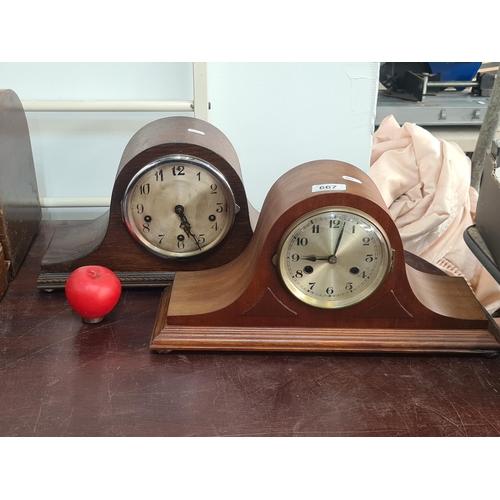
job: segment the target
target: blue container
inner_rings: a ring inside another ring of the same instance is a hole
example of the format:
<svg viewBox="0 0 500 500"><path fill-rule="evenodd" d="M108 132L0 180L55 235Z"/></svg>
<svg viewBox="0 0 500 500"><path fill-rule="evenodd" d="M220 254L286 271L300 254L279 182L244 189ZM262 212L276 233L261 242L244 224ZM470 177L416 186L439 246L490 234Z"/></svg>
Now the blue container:
<svg viewBox="0 0 500 500"><path fill-rule="evenodd" d="M475 77L482 63L480 62L429 62L430 69L433 74L441 73L441 81L450 81L454 80L463 81L470 81Z"/></svg>

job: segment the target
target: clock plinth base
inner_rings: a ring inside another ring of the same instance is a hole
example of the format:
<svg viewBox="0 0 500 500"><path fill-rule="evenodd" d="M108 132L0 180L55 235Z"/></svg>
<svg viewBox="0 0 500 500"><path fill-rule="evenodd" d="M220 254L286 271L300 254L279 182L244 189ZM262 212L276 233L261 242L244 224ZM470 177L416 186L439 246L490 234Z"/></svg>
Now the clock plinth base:
<svg viewBox="0 0 500 500"><path fill-rule="evenodd" d="M349 328L345 327L329 328L240 326L177 325L168 323L168 307L173 289L169 285L163 293L150 344L150 350L159 352L182 351L240 351L362 353L437 354L473 354L496 358L500 353L500 326L486 311L487 321L484 326L460 329Z"/></svg>
<svg viewBox="0 0 500 500"><path fill-rule="evenodd" d="M490 331L465 330L461 331L438 330L426 331L366 330L316 329L312 330L302 329L291 329L235 328L170 326L153 335L150 348L155 351L191 350L244 351L322 352L369 353L460 354L478 354L490 357L497 356L500 352L500 344Z"/></svg>

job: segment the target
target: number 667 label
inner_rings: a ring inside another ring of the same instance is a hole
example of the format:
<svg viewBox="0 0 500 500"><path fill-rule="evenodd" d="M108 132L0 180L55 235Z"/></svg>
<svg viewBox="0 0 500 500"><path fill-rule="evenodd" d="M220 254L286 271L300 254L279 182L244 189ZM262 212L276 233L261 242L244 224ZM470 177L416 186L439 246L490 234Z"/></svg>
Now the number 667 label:
<svg viewBox="0 0 500 500"><path fill-rule="evenodd" d="M322 184L318 185L313 185L312 188L312 192L333 191L342 191L346 190L346 184Z"/></svg>

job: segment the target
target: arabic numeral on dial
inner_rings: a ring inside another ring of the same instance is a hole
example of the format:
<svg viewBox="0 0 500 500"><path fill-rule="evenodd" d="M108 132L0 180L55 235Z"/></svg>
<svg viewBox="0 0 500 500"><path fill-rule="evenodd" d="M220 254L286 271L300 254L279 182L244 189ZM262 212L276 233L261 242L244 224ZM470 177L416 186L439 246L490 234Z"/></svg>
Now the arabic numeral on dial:
<svg viewBox="0 0 500 500"><path fill-rule="evenodd" d="M312 233L319 233L320 231L320 226L317 224L312 226Z"/></svg>
<svg viewBox="0 0 500 500"><path fill-rule="evenodd" d="M159 239L158 244L161 244L165 236L164 234L161 234L159 235L158 236Z"/></svg>
<svg viewBox="0 0 500 500"><path fill-rule="evenodd" d="M226 213L228 210L228 205L223 203L217 203L216 213L221 213L225 211Z"/></svg>
<svg viewBox="0 0 500 500"><path fill-rule="evenodd" d="M300 256L297 254L292 254L291 257L292 262L298 262L300 260Z"/></svg>
<svg viewBox="0 0 500 500"><path fill-rule="evenodd" d="M157 182L159 181L163 181L163 170L160 170L155 172L155 178Z"/></svg>
<svg viewBox="0 0 500 500"><path fill-rule="evenodd" d="M297 238L296 243L297 241L297 246L307 246L308 242L308 239L305 237L301 237L303 238Z"/></svg>
<svg viewBox="0 0 500 500"><path fill-rule="evenodd" d="M335 292L334 291L333 287L329 287L327 288L326 289L326 294L331 295Z"/></svg>
<svg viewBox="0 0 500 500"><path fill-rule="evenodd" d="M296 278L302 278L303 276L303 271L301 270L297 270L294 276Z"/></svg>
<svg viewBox="0 0 500 500"><path fill-rule="evenodd" d="M313 289L316 283L317 282L309 282L309 288L308 290L310 293Z"/></svg>
<svg viewBox="0 0 500 500"><path fill-rule="evenodd" d="M369 263L373 262L374 258L373 254L367 254L366 258L365 256L365 260L368 264Z"/></svg>
<svg viewBox="0 0 500 500"><path fill-rule="evenodd" d="M213 183L215 184L211 184L210 188L211 190L211 194L217 194L217 190L218 188L217 184Z"/></svg>
<svg viewBox="0 0 500 500"><path fill-rule="evenodd" d="M362 239L363 245L363 246L367 246L369 245L371 240L370 239L369 237L365 237Z"/></svg>
<svg viewBox="0 0 500 500"><path fill-rule="evenodd" d="M176 165L178 166L173 166L171 170L172 170L172 175L175 176L184 176L185 174L184 169L185 171L185 167L182 165Z"/></svg>
<svg viewBox="0 0 500 500"><path fill-rule="evenodd" d="M136 209L138 214L143 214L144 212L144 208L143 204L137 204Z"/></svg>
<svg viewBox="0 0 500 500"><path fill-rule="evenodd" d="M220 228L219 227L216 221L215 223L210 227L216 231Z"/></svg>
<svg viewBox="0 0 500 500"><path fill-rule="evenodd" d="M334 219L330 220L330 228L339 228L340 226L340 219Z"/></svg>
<svg viewBox="0 0 500 500"><path fill-rule="evenodd" d="M345 285L345 290L350 291L354 290L353 289L353 283L351 282L347 282L346 287Z"/></svg>
<svg viewBox="0 0 500 500"><path fill-rule="evenodd" d="M150 184L148 183L144 184L139 186L139 190L141 195L148 195L150 192Z"/></svg>
<svg viewBox="0 0 500 500"><path fill-rule="evenodd" d="M150 231L149 223L144 223L142 227L143 227L143 232L147 233L151 232Z"/></svg>
<svg viewBox="0 0 500 500"><path fill-rule="evenodd" d="M204 236L204 232L203 234L199 234L198 239L198 243L201 245L205 244L206 240Z"/></svg>
<svg viewBox="0 0 500 500"><path fill-rule="evenodd" d="M185 248L185 244L183 240L179 240L178 239L177 244L178 249L183 250Z"/></svg>

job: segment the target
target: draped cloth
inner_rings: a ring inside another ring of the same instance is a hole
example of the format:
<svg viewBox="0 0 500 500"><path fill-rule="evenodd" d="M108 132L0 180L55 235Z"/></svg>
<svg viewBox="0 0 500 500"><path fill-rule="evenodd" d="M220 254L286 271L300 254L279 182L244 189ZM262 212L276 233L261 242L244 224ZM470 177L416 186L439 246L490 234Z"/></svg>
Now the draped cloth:
<svg viewBox="0 0 500 500"><path fill-rule="evenodd" d="M464 277L480 302L491 313L500 308L500 286L483 267L465 243L463 236L465 229L473 224L477 204L478 192L470 186L471 162L457 144L435 138L432 134L417 125L409 123L400 126L392 115L385 118L374 135L369 174L379 189L400 232L404 248L430 262L450 275Z"/></svg>

